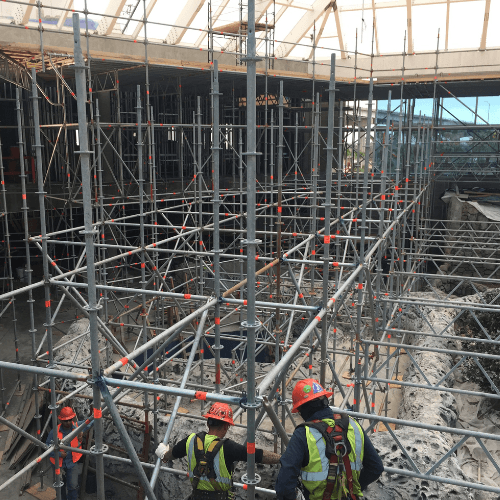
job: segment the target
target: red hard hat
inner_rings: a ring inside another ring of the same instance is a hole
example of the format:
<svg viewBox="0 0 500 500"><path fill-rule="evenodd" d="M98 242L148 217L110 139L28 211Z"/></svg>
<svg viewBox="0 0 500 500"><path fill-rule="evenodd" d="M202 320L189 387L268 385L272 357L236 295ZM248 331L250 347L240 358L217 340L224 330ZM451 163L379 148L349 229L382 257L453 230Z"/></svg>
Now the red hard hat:
<svg viewBox="0 0 500 500"><path fill-rule="evenodd" d="M76 417L76 415L72 408L68 406L62 408L59 415L59 419L64 421L65 420L71 420Z"/></svg>
<svg viewBox="0 0 500 500"><path fill-rule="evenodd" d="M292 413L297 413L300 406L322 396L331 397L334 393L331 391L327 391L321 386L317 380L313 379L305 379L298 382L293 389L292 398L293 404Z"/></svg>
<svg viewBox="0 0 500 500"><path fill-rule="evenodd" d="M210 418L221 421L229 423L230 425L234 425L233 414L232 410L229 405L224 403L216 402L211 407L208 413L203 416L206 418Z"/></svg>

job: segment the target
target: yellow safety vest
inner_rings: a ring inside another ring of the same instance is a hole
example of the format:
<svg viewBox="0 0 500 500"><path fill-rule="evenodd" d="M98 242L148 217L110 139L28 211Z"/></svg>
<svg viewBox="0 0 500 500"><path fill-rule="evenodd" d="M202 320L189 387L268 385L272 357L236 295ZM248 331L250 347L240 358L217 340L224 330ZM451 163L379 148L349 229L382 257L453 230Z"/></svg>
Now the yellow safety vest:
<svg viewBox="0 0 500 500"><path fill-rule="evenodd" d="M215 480L222 491L228 491L231 487L231 475L227 468L224 457L223 447L222 446L214 458L214 467L216 476ZM188 437L186 444L186 448L188 463L188 472L191 483L194 481L194 470L196 466L195 450L195 446L197 435L194 433ZM201 477L196 489L204 491L217 491L214 487L207 476L201 476ZM205 453L212 450L215 446L219 438L210 434L206 434L204 440L204 449Z"/></svg>
<svg viewBox="0 0 500 500"><path fill-rule="evenodd" d="M304 487L309 491L309 500L322 500L324 491L326 487L329 465L329 460L326 456L325 452L326 448L326 442L318 430L305 425L307 442L309 454L309 464L301 469L301 476ZM351 445L351 451L349 457L352 471L354 495L363 496L360 485L359 480L364 453L364 435L361 426L354 420L349 417L349 424L347 437ZM337 500L345 497L349 498L349 492L346 477L345 470L340 476L336 484L332 493L331 499ZM322 421L334 428L336 422L332 419L323 419Z"/></svg>

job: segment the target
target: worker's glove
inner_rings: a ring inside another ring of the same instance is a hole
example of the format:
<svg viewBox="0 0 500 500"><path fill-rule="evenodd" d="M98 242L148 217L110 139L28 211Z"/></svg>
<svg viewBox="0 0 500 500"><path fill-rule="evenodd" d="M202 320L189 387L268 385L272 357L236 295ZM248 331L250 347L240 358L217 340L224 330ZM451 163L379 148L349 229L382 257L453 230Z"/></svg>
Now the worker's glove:
<svg viewBox="0 0 500 500"><path fill-rule="evenodd" d="M164 445L162 442L157 448L155 452L156 456L162 460L165 455L170 449L170 445Z"/></svg>

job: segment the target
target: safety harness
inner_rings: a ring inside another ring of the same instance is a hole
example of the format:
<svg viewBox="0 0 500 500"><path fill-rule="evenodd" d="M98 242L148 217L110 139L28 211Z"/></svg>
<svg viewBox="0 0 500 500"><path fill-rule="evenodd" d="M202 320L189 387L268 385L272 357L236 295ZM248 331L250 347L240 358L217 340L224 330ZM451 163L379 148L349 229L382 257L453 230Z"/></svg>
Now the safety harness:
<svg viewBox="0 0 500 500"><path fill-rule="evenodd" d="M195 467L193 471L194 477L192 484L193 488L193 492L196 492L199 483L202 476L206 476L216 492L217 491L222 491L222 488L216 480L216 473L214 465L214 460L217 454L227 439L216 439L210 443L206 452L204 449L205 438L206 432L200 432L194 438L195 440L194 451L196 463Z"/></svg>
<svg viewBox="0 0 500 500"><path fill-rule="evenodd" d="M334 414L335 427L331 427L328 423L321 420L315 420L303 423L297 427L308 427L316 429L322 436L325 440L326 445L325 454L329 461L329 466L326 487L323 494L322 500L330 500L333 490L343 471L346 472L347 486L351 500L358 500L354 492L353 477L349 455L351 452L351 444L347 437L349 425L349 417L346 415Z"/></svg>

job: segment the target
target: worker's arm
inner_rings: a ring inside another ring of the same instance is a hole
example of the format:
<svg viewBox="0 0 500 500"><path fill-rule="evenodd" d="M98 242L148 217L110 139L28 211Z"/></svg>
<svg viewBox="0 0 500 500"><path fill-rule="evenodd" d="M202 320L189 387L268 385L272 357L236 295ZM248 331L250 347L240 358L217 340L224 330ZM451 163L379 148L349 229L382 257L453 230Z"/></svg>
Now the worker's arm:
<svg viewBox="0 0 500 500"><path fill-rule="evenodd" d="M231 464L240 461L246 462L248 457L246 445L244 446L229 439L224 444L224 455L226 464ZM280 456L270 451L256 448L255 453L255 459L256 463L267 464L278 464Z"/></svg>
<svg viewBox="0 0 500 500"><path fill-rule="evenodd" d="M186 438L180 441L172 447L169 448L165 453L161 461L165 462L171 461L175 459L182 458L186 456L186 446L187 440L189 436L186 437Z"/></svg>
<svg viewBox="0 0 500 500"><path fill-rule="evenodd" d="M92 427L94 421L90 422L89 422L85 420L82 420L77 422L77 426L80 430L79 434L78 435L78 440L80 444L82 443L83 439L83 433L87 431Z"/></svg>
<svg viewBox="0 0 500 500"><path fill-rule="evenodd" d="M364 491L368 485L376 481L384 471L384 467L382 462L369 437L365 433L364 438L364 453L362 465L363 465L359 480L362 491Z"/></svg>
<svg viewBox="0 0 500 500"><path fill-rule="evenodd" d="M264 464L275 464L279 463L280 459L280 455L273 452L271 452L267 450L262 450L263 454L262 455L262 459L261 463Z"/></svg>
<svg viewBox="0 0 500 500"><path fill-rule="evenodd" d="M280 459L281 467L276 482L275 488L278 500L295 500L296 496L296 489L298 485L298 478L301 471L301 467L305 466L309 460L305 429L301 427L295 430L292 436L285 452Z"/></svg>
<svg viewBox="0 0 500 500"><path fill-rule="evenodd" d="M46 442L46 443L48 446L52 446L54 445L53 438L53 430L51 430L48 435ZM60 449L59 452L60 459L61 458L65 458L67 454L65 450ZM53 451L49 456L52 458L56 457L55 456Z"/></svg>
<svg viewBox="0 0 500 500"><path fill-rule="evenodd" d="M46 444L46 445L51 446L53 443L53 432L51 429L47 437Z"/></svg>

